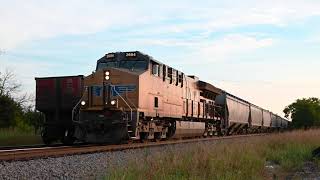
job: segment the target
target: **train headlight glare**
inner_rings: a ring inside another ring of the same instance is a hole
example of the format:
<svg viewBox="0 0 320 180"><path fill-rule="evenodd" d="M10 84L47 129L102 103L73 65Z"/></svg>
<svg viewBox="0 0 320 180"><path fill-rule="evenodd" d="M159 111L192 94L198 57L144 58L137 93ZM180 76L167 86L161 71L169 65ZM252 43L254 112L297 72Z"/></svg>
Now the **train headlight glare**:
<svg viewBox="0 0 320 180"><path fill-rule="evenodd" d="M107 70L105 73L106 76L109 76L110 74L109 70L108 72Z"/></svg>
<svg viewBox="0 0 320 180"><path fill-rule="evenodd" d="M115 105L116 104L116 100L112 100L111 103L111 105Z"/></svg>
<svg viewBox="0 0 320 180"><path fill-rule="evenodd" d="M108 76L105 76L105 79L108 80L110 79L110 76L106 75Z"/></svg>
<svg viewBox="0 0 320 180"><path fill-rule="evenodd" d="M81 101L81 105L83 106L87 103L85 101Z"/></svg>

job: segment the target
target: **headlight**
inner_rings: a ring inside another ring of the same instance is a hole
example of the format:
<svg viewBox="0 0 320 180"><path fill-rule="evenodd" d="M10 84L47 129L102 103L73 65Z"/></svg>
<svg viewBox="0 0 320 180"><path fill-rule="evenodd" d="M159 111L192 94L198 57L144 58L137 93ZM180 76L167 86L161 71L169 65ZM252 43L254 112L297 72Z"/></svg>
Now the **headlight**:
<svg viewBox="0 0 320 180"><path fill-rule="evenodd" d="M105 71L105 80L109 80L110 78L110 72L109 71Z"/></svg>
<svg viewBox="0 0 320 180"><path fill-rule="evenodd" d="M115 105L116 104L116 100L112 100L111 103L111 105Z"/></svg>
<svg viewBox="0 0 320 180"><path fill-rule="evenodd" d="M81 105L83 106L87 103L85 101L81 101Z"/></svg>

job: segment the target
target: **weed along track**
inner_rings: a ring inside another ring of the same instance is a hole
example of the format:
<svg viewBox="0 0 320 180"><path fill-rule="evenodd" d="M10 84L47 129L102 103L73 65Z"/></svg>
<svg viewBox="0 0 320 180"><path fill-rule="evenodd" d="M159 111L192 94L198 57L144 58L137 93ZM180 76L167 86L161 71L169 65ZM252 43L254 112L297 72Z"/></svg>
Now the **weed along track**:
<svg viewBox="0 0 320 180"><path fill-rule="evenodd" d="M32 157L26 157L18 159L18 155L15 156L16 161L11 153L11 160L0 161L0 179L51 179L55 177L62 179L179 179L271 179L274 177L281 179L288 177L302 177L298 174L303 171L304 164L314 163L316 165L317 161L312 161L312 151L319 147L319 140L320 130L311 130L307 131L296 131L281 133L275 133L263 135L235 136L229 136L218 138L189 139L184 140L136 143L117 145L82 145L82 147L65 147L64 150L60 147L52 148L51 152L38 149L38 153L43 154ZM320 177L320 175L312 175L305 177ZM317 168L314 172L320 172ZM3 158L3 151L1 155Z"/></svg>
<svg viewBox="0 0 320 180"><path fill-rule="evenodd" d="M68 155L85 154L101 152L106 152L119 151L131 149L137 149L153 147L170 145L187 143L191 143L209 141L220 141L224 140L233 139L247 138L267 135L265 134L251 134L249 135L228 136L224 137L200 138L193 139L173 140L167 141L153 142L137 143L133 143L117 145L84 145L68 146L46 147L31 148L13 149L0 150L0 161L10 161L25 160L42 158L53 157L59 157Z"/></svg>

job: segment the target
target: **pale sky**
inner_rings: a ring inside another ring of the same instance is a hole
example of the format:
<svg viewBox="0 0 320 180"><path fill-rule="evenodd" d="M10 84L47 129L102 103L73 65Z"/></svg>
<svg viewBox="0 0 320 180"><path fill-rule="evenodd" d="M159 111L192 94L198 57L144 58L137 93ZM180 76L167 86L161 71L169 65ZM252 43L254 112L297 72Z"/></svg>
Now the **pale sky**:
<svg viewBox="0 0 320 180"><path fill-rule="evenodd" d="M34 93L35 89L34 77L88 74L94 69L97 59L109 52L138 50L150 55L162 62L178 69L188 74L193 74L214 85L264 108L283 116L282 109L298 98L309 97L320 97L320 0L252 0L232 1L227 0L193 1L111 1L35 1L0 0L0 70L7 68L13 69L24 86L24 91Z"/></svg>

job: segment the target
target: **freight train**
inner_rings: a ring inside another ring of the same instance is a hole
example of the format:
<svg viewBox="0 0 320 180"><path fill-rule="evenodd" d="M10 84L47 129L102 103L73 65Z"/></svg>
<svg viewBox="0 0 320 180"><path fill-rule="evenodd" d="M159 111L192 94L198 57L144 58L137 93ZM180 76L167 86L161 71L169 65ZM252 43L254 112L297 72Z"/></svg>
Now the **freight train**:
<svg viewBox="0 0 320 180"><path fill-rule="evenodd" d="M66 144L72 144L75 140L90 143L121 143L130 140L163 140L167 139L217 136L263 132L268 132L287 128L289 121L283 118L214 86L207 82L202 81L194 75L186 75L182 72L158 61L150 56L137 51L131 52L122 52L108 53L97 61L96 70L86 77L82 75L75 76L57 77L36 78L36 109L44 113L46 118L42 133L43 141L47 144L60 140Z"/></svg>

